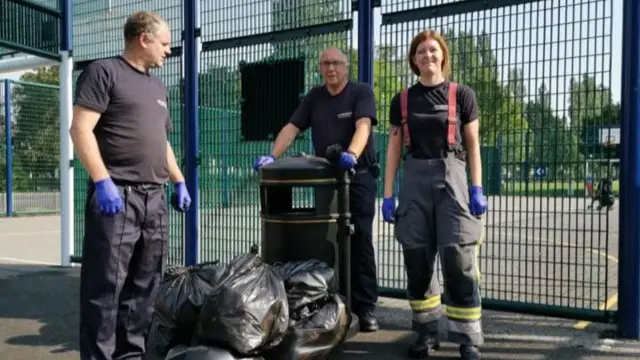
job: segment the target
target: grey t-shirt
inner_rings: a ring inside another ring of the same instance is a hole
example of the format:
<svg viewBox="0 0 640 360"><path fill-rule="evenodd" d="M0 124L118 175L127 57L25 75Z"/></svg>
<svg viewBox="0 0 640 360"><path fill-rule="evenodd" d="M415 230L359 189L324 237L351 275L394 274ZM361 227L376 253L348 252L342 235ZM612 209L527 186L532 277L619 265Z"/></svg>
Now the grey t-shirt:
<svg viewBox="0 0 640 360"><path fill-rule="evenodd" d="M376 109L373 91L368 84L349 81L341 93L332 96L324 86L316 86L307 93L289 121L302 131L311 128L314 151L316 156L325 157L326 149L329 145L340 144L346 152L355 133L355 125L357 120L363 118L371 118L372 127L377 125ZM370 166L377 162L375 154L375 143L372 130L365 149L358 160L357 169Z"/></svg>
<svg viewBox="0 0 640 360"><path fill-rule="evenodd" d="M146 183L165 184L169 179L167 155L167 136L172 127L168 109L168 97L166 87L159 78L150 73L142 72L132 66L123 58L121 56L93 61L83 71L76 82L75 104L89 108L102 114L94 130L101 155L111 177L116 181L138 183Z"/></svg>

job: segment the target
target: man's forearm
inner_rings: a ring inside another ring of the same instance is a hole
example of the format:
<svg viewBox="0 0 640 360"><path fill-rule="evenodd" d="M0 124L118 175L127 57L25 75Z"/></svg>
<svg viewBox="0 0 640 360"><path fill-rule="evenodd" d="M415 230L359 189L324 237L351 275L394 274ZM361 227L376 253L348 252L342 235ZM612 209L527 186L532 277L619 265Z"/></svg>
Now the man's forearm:
<svg viewBox="0 0 640 360"><path fill-rule="evenodd" d="M364 150L367 144L370 135L371 129L370 121L369 123L362 123L356 125L356 130L353 137L351 142L347 151L351 152L355 154L358 159Z"/></svg>
<svg viewBox="0 0 640 360"><path fill-rule="evenodd" d="M92 131L71 131L70 134L77 154L80 161L85 168L93 182L99 181L109 177L110 176L101 156L95 135Z"/></svg>
<svg viewBox="0 0 640 360"><path fill-rule="evenodd" d="M176 158L171 145L168 141L167 144L167 155L169 171L170 181L175 184L175 183L184 182L184 177L177 162Z"/></svg>
<svg viewBox="0 0 640 360"><path fill-rule="evenodd" d="M274 143L271 155L275 156L277 158L283 155L292 143L299 132L298 128L291 124L287 124L279 133Z"/></svg>

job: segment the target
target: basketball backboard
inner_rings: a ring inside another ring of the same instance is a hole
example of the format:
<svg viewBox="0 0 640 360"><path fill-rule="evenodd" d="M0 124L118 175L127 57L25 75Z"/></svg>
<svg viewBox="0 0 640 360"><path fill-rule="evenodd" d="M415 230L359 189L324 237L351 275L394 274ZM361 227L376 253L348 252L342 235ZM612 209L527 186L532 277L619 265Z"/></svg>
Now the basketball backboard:
<svg viewBox="0 0 640 360"><path fill-rule="evenodd" d="M609 146L616 145L620 144L621 135L619 127L604 127L599 130L599 143L603 145L607 145Z"/></svg>

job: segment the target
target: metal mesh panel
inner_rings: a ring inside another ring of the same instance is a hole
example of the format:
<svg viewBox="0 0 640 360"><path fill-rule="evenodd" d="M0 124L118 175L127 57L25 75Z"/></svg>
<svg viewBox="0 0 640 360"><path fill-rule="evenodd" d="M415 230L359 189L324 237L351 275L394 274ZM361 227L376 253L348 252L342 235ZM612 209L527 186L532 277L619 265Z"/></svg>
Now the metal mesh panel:
<svg viewBox="0 0 640 360"><path fill-rule="evenodd" d="M60 1L58 0L26 0L32 3L44 6L52 9L56 9L59 10L60 8Z"/></svg>
<svg viewBox="0 0 640 360"><path fill-rule="evenodd" d="M481 139L484 149L484 183L498 183L498 193L489 197L489 212L486 218L486 237L480 259L483 299L497 303L520 303L531 311L537 306L562 307L577 314L602 311L607 298L615 293L618 209L600 212L589 207L590 199L585 198L585 158L606 158L598 142L585 140L585 128L591 125L598 127L619 123L611 95L611 0L541 1L485 10L480 2L431 2L427 5L441 5L436 9L418 9L427 1L383 1L382 44L392 48L394 57L382 61L381 79L396 79L406 86L415 81L406 64L399 63L407 55L412 37L425 29L435 29L446 36L451 54L453 80L473 87L480 107ZM379 223L378 252L382 285L400 290L406 288L400 249L389 226ZM386 139L381 139L380 148L386 150ZM487 174L487 170L497 166L499 171ZM414 8L413 12L390 13ZM611 173L612 166L604 166Z"/></svg>
<svg viewBox="0 0 640 360"><path fill-rule="evenodd" d="M240 131L240 82L239 73L236 69L241 60L248 61L264 59L277 60L284 57L273 53L275 49L296 49L296 53L302 54L308 65L305 75L305 86L306 90L321 82L314 67L317 63L318 49L337 43L349 44L351 32L343 32L273 44L266 44L201 53L201 64L217 64L211 67L219 75L206 77L206 72L201 78L200 91L209 94L216 94L219 108L201 108L200 119L200 144L202 153L201 178L200 188L201 194L201 244L203 261L217 260L227 262L240 252L245 251L254 243L260 244L259 191L259 178L251 168L253 161L259 156L270 153L274 140L248 142L243 140ZM313 153L310 141L310 130L299 137L289 149L286 156L302 152ZM308 202L308 190L301 190L294 195L299 202Z"/></svg>
<svg viewBox="0 0 640 360"><path fill-rule="evenodd" d="M6 186L7 182L6 173L6 134L5 130L6 126L4 94L5 94L5 86L4 82L0 82L0 216L6 215L6 201L7 191Z"/></svg>
<svg viewBox="0 0 640 360"><path fill-rule="evenodd" d="M11 82L12 120L16 126L13 135L12 171L13 211L17 214L30 214L55 213L60 211L59 200L59 87L50 85L28 83L24 82Z"/></svg>
<svg viewBox="0 0 640 360"><path fill-rule="evenodd" d="M250 169L253 162L258 156L270 153L274 139L246 142L241 135L241 84L239 62L276 61L282 59L305 59L305 92L313 86L321 82L318 72L318 56L324 47L339 46L351 57L351 2L343 0L265 1L248 0L241 2L225 0L216 2L202 1L203 51L200 58L201 64L200 88L201 98L199 141L202 153L200 172L201 210L201 257L203 261L217 260L227 262L240 252L247 251L252 244L260 244L259 191L259 177ZM287 155L303 152L312 153L309 130L297 139L288 151ZM295 193L298 202L308 202L309 191L305 189ZM320 34L308 36L308 30L314 26Z"/></svg>
<svg viewBox="0 0 640 360"><path fill-rule="evenodd" d="M51 5L45 1L35 1L21 2L9 0L4 0L0 2L0 42L3 46L49 58L57 58L59 49L59 36L60 14L56 6L43 7L42 5Z"/></svg>
<svg viewBox="0 0 640 360"><path fill-rule="evenodd" d="M205 42L243 37L260 34L264 34L284 30L299 29L347 19L351 19L351 1L347 0L271 0L267 1L259 0L221 0L215 1L201 0L202 41Z"/></svg>
<svg viewBox="0 0 640 360"><path fill-rule="evenodd" d="M182 2L172 0L116 0L106 1L84 0L73 0L73 47L75 61L91 60L120 54L124 45L123 36L123 27L128 16L137 11L152 10L160 14L170 27L171 35L171 47L179 46L181 42L182 18Z"/></svg>

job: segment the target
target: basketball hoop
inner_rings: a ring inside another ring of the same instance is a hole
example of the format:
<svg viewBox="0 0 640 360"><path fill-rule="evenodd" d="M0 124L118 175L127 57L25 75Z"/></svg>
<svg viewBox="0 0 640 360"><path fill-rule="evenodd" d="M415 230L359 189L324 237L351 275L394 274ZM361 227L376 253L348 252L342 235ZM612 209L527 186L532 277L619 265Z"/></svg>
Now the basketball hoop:
<svg viewBox="0 0 640 360"><path fill-rule="evenodd" d="M610 148L614 146L615 144L614 145L613 141L609 140L605 142L604 141L603 146L606 148Z"/></svg>

